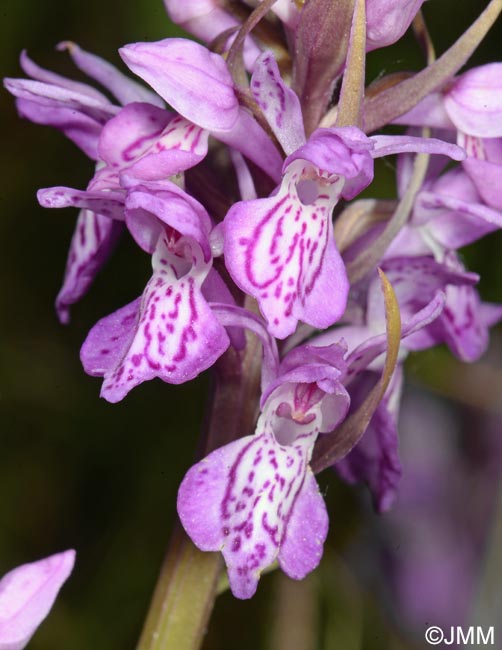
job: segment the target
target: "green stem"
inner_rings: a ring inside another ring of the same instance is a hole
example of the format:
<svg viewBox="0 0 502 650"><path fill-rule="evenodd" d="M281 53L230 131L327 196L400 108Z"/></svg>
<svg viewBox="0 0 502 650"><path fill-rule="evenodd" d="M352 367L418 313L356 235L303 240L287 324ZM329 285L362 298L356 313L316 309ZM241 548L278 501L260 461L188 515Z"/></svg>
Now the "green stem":
<svg viewBox="0 0 502 650"><path fill-rule="evenodd" d="M172 538L158 581L150 609L137 650L190 650L200 647L213 606L216 593L216 588L221 568L221 557L219 553L204 553L196 548L178 524Z"/></svg>
<svg viewBox="0 0 502 650"><path fill-rule="evenodd" d="M177 524L163 564L142 634L136 650L196 650L200 648L215 601L222 564L220 553L201 552L193 544L182 529L181 524ZM249 338L243 355L230 348L215 366L216 380L209 404L206 432L200 450L203 456L214 449L251 432L257 415L261 362L260 345L255 336Z"/></svg>
<svg viewBox="0 0 502 650"><path fill-rule="evenodd" d="M362 118L362 106L364 98L365 74L366 18L365 0L356 0L352 20L345 72L343 78L340 94L340 98L336 120L336 127L352 125L361 126Z"/></svg>

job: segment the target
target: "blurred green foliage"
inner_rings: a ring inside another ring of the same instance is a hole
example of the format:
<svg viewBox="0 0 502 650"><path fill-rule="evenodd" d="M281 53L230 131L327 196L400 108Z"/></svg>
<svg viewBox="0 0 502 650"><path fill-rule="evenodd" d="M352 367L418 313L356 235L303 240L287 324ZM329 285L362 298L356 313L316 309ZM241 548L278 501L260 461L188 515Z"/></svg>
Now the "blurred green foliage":
<svg viewBox="0 0 502 650"><path fill-rule="evenodd" d="M73 145L55 131L18 120L11 96L0 93L2 137L0 209L1 273L0 407L0 575L13 566L71 547L78 549L77 567L54 611L31 642L32 650L126 650L135 646L174 518L177 485L191 463L201 423L208 380L205 376L187 385L172 388L156 380L134 390L123 403L111 406L98 398L100 381L84 375L77 356L80 345L93 322L139 295L149 274L149 259L125 240L109 266L101 273L90 294L74 310L70 327L59 325L52 306L60 284L75 215L72 210L46 212L36 204L36 188L60 184L84 188L93 166ZM179 33L167 20L161 0L128 1L92 0L84 3L73 0L3 0L0 12L0 56L2 76L22 76L16 58L24 46L36 61L48 68L74 76L74 69L64 54L54 52L54 44L69 38L119 65L117 48L128 42L159 39ZM333 514L329 548L312 593L321 593L318 615L324 633L318 635L318 648L391 648L388 624L364 586L356 585L347 567L337 571L340 560L333 549L345 549L363 525L360 492L342 485L332 473L320 478ZM275 575L263 578L257 597L250 602L237 602L227 593L219 598L205 648L222 650L243 649L267 648L280 616L274 617L281 587ZM443 51L477 14L482 3L471 0L462 3L462 12L454 0L430 0L425 7L438 52ZM495 300L501 284L500 237L492 237L466 252L471 268L482 273L482 291L487 299ZM384 72L422 66L420 52L410 36L399 45L371 55L368 66L368 82ZM481 46L476 62L495 60L500 53L500 26ZM375 194L388 196L393 190L392 169L381 168L382 181Z"/></svg>

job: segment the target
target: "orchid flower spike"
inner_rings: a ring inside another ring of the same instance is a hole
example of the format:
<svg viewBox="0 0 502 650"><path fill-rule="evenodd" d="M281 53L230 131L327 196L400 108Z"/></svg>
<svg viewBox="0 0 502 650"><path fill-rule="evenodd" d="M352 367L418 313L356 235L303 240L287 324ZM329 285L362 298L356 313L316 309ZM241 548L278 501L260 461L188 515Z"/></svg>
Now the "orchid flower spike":
<svg viewBox="0 0 502 650"><path fill-rule="evenodd" d="M209 240L211 221L203 206L171 182L136 185L127 195L125 216L129 229L139 246L152 255L153 274L141 297L101 320L93 327L82 347L81 358L86 372L94 376L104 376L102 396L111 402L119 402L134 386L158 376L168 383L178 384L190 380L212 365L230 344L227 333L211 310L206 298L205 281L210 281L209 290L219 302L232 302L231 297L223 282L212 268L212 255Z"/></svg>
<svg viewBox="0 0 502 650"><path fill-rule="evenodd" d="M225 261L232 278L242 290L256 298L272 334L278 338L284 338L293 333L300 320L320 330L329 327L339 320L345 310L349 286L344 264L337 248L333 233L332 211L340 199L351 200L372 182L373 176L373 158L405 151L420 151L443 154L458 160L465 156L459 147L438 140L405 136L376 136L369 138L356 126L317 129L306 142L299 99L283 81L272 53L267 51L257 60L251 83L253 95L287 156L283 164L281 185L269 198L242 201L233 205L225 219Z"/></svg>
<svg viewBox="0 0 502 650"><path fill-rule="evenodd" d="M248 435L216 450L189 470L180 487L178 495L178 513L188 534L199 548L206 551L221 551L226 562L231 590L237 598L250 598L255 592L261 572L276 559L284 572L294 579L302 579L319 564L328 526L326 507L309 464L314 444L319 433L331 430L344 418L349 406L349 396L339 380L343 372L345 348L339 344L323 348L298 348L283 360L278 375L269 385L262 397L263 408L254 435Z"/></svg>

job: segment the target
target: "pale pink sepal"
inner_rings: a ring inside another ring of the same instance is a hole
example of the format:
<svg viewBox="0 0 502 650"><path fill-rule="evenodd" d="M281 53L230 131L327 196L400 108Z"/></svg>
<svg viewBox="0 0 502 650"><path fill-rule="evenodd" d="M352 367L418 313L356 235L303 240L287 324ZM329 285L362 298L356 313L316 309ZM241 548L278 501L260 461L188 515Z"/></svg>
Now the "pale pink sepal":
<svg viewBox="0 0 502 650"><path fill-rule="evenodd" d="M200 44L182 38L171 38L151 43L136 43L127 45L119 50L121 56L130 69L143 79L181 115L201 127L210 130L230 130L238 118L239 104L234 91L232 78L222 57L211 52Z"/></svg>
<svg viewBox="0 0 502 650"><path fill-rule="evenodd" d="M51 208L56 208L77 207L82 209L86 209L109 218L116 219L120 221L124 221L124 194L120 191L109 191L89 190L83 191L61 186L39 189L37 195L37 199L42 207Z"/></svg>
<svg viewBox="0 0 502 650"><path fill-rule="evenodd" d="M22 50L20 57L20 64L24 72L30 77L35 80L73 91L77 93L89 96L104 104L111 104L111 102L104 94L88 84L72 80L44 68L35 63L28 55L26 50Z"/></svg>
<svg viewBox="0 0 502 650"><path fill-rule="evenodd" d="M366 4L367 40L367 51L369 51L389 45L395 42L401 38L410 25L413 19L419 10L424 0L367 0Z"/></svg>
<svg viewBox="0 0 502 650"><path fill-rule="evenodd" d="M262 54L255 63L250 88L255 99L262 111L270 127L280 143L286 155L291 154L306 142L301 107L299 99L295 92L285 84L281 77L273 52L269 51Z"/></svg>
<svg viewBox="0 0 502 650"><path fill-rule="evenodd" d="M0 650L21 650L26 647L35 631L48 614L61 588L73 569L75 558L75 550L69 550L41 560L15 568L4 576L0 581Z"/></svg>
<svg viewBox="0 0 502 650"><path fill-rule="evenodd" d="M475 185L484 202L502 214L502 137L494 138L480 138L459 133L458 138L459 144L466 149L468 156L463 162L463 167Z"/></svg>
<svg viewBox="0 0 502 650"><path fill-rule="evenodd" d="M59 51L68 51L73 61L78 68L90 77L100 83L112 93L123 106L132 102L147 102L156 106L164 107L164 103L160 97L132 79L120 72L114 65L94 54L86 51L79 47L76 43L69 41L63 41L56 46Z"/></svg>
<svg viewBox="0 0 502 650"><path fill-rule="evenodd" d="M124 228L123 224L117 221L84 209L79 214L70 246L67 259L63 284L56 298L56 309L60 322L67 324L70 319L70 307L84 296L92 283L96 275L108 259Z"/></svg>
<svg viewBox="0 0 502 650"><path fill-rule="evenodd" d="M502 137L502 63L491 63L486 65L474 68L461 75L446 94L444 99L446 111L458 130L470 135L486 138Z"/></svg>

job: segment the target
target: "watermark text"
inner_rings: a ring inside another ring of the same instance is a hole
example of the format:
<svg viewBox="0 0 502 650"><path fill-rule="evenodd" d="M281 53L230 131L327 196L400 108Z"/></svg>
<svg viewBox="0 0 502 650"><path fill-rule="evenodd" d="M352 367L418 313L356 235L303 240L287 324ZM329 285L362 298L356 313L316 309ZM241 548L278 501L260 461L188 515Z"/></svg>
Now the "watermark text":
<svg viewBox="0 0 502 650"><path fill-rule="evenodd" d="M433 645L438 645L442 644L447 646L470 645L495 645L494 632L494 627L484 628L480 626L471 626L467 627L457 626L453 626L443 629L437 626L430 626L425 633L425 638L428 644Z"/></svg>

